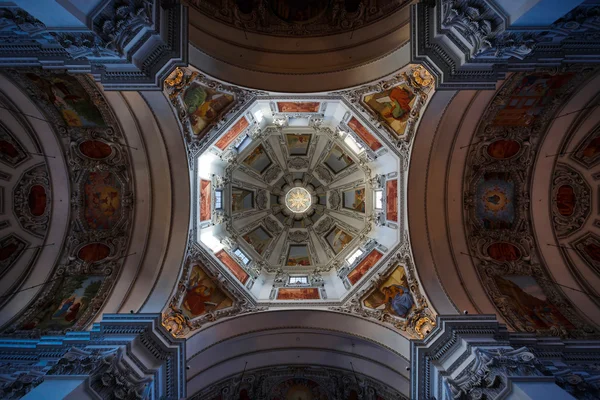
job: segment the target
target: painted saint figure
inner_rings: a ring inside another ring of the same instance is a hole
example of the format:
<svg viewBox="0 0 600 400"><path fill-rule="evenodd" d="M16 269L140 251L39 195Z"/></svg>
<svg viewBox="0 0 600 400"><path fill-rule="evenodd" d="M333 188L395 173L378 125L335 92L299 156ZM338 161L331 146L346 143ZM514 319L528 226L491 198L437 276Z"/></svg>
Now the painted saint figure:
<svg viewBox="0 0 600 400"><path fill-rule="evenodd" d="M382 291L385 296L385 302L389 308L391 308L397 315L401 317L405 317L414 304L413 300L408 289L404 286L395 284L390 286L382 288Z"/></svg>
<svg viewBox="0 0 600 400"><path fill-rule="evenodd" d="M72 296L65 300L64 300L59 309L54 313L53 318L58 318L65 314L73 304L75 300L75 296Z"/></svg>
<svg viewBox="0 0 600 400"><path fill-rule="evenodd" d="M400 88L396 87L390 91L389 96L376 100L379 102L384 102L389 103L390 108L384 111L383 116L387 118L393 118L398 120L405 121L408 119L411 109L410 103L414 96L411 92L404 88Z"/></svg>
<svg viewBox="0 0 600 400"><path fill-rule="evenodd" d="M186 296L184 300L184 306L194 315L199 315L205 313L205 303L209 301L212 293L212 289L204 285L200 284L201 285L194 286L188 289Z"/></svg>

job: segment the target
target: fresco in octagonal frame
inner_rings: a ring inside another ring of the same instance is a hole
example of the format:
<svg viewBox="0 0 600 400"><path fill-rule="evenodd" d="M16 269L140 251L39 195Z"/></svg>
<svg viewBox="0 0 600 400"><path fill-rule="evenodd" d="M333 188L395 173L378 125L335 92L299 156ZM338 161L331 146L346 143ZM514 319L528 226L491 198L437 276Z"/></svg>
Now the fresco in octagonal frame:
<svg viewBox="0 0 600 400"><path fill-rule="evenodd" d="M183 100L191 125L193 133L197 135L204 136L209 125L220 116L224 114L231 106L234 100L233 96L229 94L220 92L195 82L187 88L183 96Z"/></svg>
<svg viewBox="0 0 600 400"><path fill-rule="evenodd" d="M200 265L194 265L191 270L187 284L186 291L181 304L181 309L184 315L190 318L195 318L207 313L231 307L233 303L232 299L221 289L214 282L206 273Z"/></svg>
<svg viewBox="0 0 600 400"><path fill-rule="evenodd" d="M82 185L84 193L84 209L83 216L84 222L90 230L109 230L116 226L121 219L122 215L122 186L115 174L108 172L89 172L85 178Z"/></svg>
<svg viewBox="0 0 600 400"><path fill-rule="evenodd" d="M394 132L398 136L404 134L409 117L415 103L416 99L414 91L406 83L381 92L367 95L362 100L368 108L377 115L381 117Z"/></svg>

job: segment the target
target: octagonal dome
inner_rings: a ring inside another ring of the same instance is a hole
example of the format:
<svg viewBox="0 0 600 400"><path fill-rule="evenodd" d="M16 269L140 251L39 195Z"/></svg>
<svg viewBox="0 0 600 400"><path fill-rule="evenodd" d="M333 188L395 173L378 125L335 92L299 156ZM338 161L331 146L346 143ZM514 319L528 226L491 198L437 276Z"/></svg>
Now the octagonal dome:
<svg viewBox="0 0 600 400"><path fill-rule="evenodd" d="M189 330L176 321L189 321L186 326L194 330L213 318L240 313L249 303L254 307L321 307L341 310L358 301L365 313L394 314L389 321L397 325L407 325L410 318L431 317L412 270L406 228L405 186L410 140L432 88L430 76L421 67L409 66L383 81L351 90L302 96L246 90L210 79L190 69L174 73L167 90L180 118L188 146L191 171L193 217L188 259L182 271L180 287L172 300L165 322L184 337ZM395 285L403 287L412 305L405 310L388 310L372 278L394 280ZM218 294L218 301L205 302L198 300L208 292ZM415 295L408 296L409 286L414 287Z"/></svg>

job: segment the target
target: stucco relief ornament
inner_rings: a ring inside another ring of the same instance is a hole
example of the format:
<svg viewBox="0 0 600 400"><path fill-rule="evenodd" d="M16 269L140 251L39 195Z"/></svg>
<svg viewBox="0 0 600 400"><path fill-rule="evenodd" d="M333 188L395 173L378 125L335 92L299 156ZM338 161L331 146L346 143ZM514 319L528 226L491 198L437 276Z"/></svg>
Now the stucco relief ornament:
<svg viewBox="0 0 600 400"><path fill-rule="evenodd" d="M583 176L574 169L566 164L558 163L552 181L552 195L551 199L552 207L552 219L555 231L559 238L563 238L567 237L581 229L589 216L591 209L591 188Z"/></svg>
<svg viewBox="0 0 600 400"><path fill-rule="evenodd" d="M474 399L494 398L507 386L507 377L530 376L542 376L541 363L525 346L516 350L503 348L493 349L486 349L478 348L474 350L475 358L467 369L460 375L454 379L446 378L445 382L452 394L454 399Z"/></svg>
<svg viewBox="0 0 600 400"><path fill-rule="evenodd" d="M50 218L52 193L51 192L50 181L47 168L45 164L41 164L27 170L22 176L16 185L13 192L13 210L21 227L25 230L37 237L44 237L49 225ZM30 201L34 195L41 200L39 203Z"/></svg>
<svg viewBox="0 0 600 400"><path fill-rule="evenodd" d="M328 200L329 206L332 209L338 209L340 205L341 200L340 195L336 190L333 190L329 192Z"/></svg>

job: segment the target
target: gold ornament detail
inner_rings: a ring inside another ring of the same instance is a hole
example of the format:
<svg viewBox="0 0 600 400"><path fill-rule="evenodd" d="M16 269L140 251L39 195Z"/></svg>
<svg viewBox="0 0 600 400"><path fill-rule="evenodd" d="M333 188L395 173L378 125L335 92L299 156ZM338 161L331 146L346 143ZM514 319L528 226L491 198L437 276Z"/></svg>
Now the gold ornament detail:
<svg viewBox="0 0 600 400"><path fill-rule="evenodd" d="M413 72L412 76L414 80L414 81L418 86L425 87L431 86L433 83L434 79L430 73L422 66L418 66Z"/></svg>
<svg viewBox="0 0 600 400"><path fill-rule="evenodd" d="M308 210L312 203L312 199L310 194L305 188L297 187L292 189L286 194L285 201L286 205L292 212L297 213L302 213Z"/></svg>

